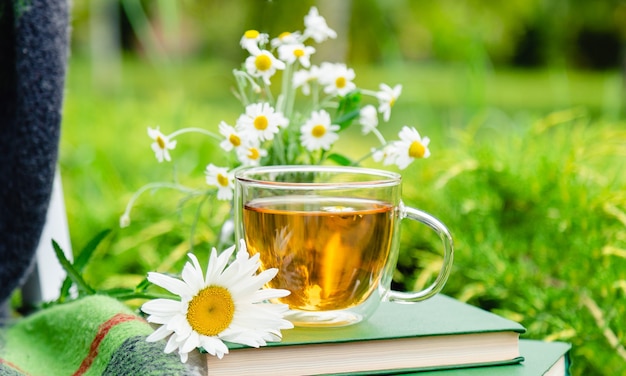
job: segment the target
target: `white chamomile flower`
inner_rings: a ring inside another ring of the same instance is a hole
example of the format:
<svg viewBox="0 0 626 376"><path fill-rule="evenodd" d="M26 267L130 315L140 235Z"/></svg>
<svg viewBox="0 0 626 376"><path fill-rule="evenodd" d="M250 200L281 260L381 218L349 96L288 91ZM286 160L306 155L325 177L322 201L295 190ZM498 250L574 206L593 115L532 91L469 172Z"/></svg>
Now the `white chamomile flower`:
<svg viewBox="0 0 626 376"><path fill-rule="evenodd" d="M205 171L206 177L206 183L211 186L216 186L218 189L217 196L218 200L230 201L233 197L234 183L234 175L231 171L230 173L227 168L218 167L211 163L207 166Z"/></svg>
<svg viewBox="0 0 626 376"><path fill-rule="evenodd" d="M337 37L337 33L328 26L324 17L320 16L318 11L316 7L312 7L309 12L304 18L305 29L304 34L305 38L311 37L318 43L322 42L329 38L333 39Z"/></svg>
<svg viewBox="0 0 626 376"><path fill-rule="evenodd" d="M323 110L318 111L313 111L310 117L300 129L301 134L300 139L305 148L310 151L315 151L320 149L329 150L331 146L339 137L336 132L340 129L339 125L331 124L330 114Z"/></svg>
<svg viewBox="0 0 626 376"><path fill-rule="evenodd" d="M423 158L428 158L430 155L430 151L428 148L430 141L428 137L421 137L418 131L412 127L404 126L399 133L400 140L395 142L396 154L397 156L395 162L400 169L404 169L412 162L416 159Z"/></svg>
<svg viewBox="0 0 626 376"><path fill-rule="evenodd" d="M269 39L269 35L265 33L261 33L256 30L247 30L242 37L240 41L242 48L246 49L250 54L254 55L258 54L261 50L260 51L259 45L263 45L267 43Z"/></svg>
<svg viewBox="0 0 626 376"><path fill-rule="evenodd" d="M402 90L402 85L400 84L396 85L392 88L385 84L380 84L380 90L377 94L377 98L379 101L379 112L383 114L383 117L385 122L389 121L391 113L391 109L400 95Z"/></svg>
<svg viewBox="0 0 626 376"><path fill-rule="evenodd" d="M372 148L372 159L376 162L382 162L385 166L389 165L394 164L397 157L397 151L395 143L391 143L386 145L382 149L378 149Z"/></svg>
<svg viewBox="0 0 626 376"><path fill-rule="evenodd" d="M285 68L285 63L279 60L270 52L266 50L260 50L258 53L248 57L245 62L246 71L253 77L261 77L267 85L271 85L270 79L276 72L276 70L281 70Z"/></svg>
<svg viewBox="0 0 626 376"><path fill-rule="evenodd" d="M376 109L373 105L365 105L360 111L359 123L361 124L362 128L362 134L364 135L369 134L373 130L377 128L378 124L378 113Z"/></svg>
<svg viewBox="0 0 626 376"><path fill-rule="evenodd" d="M275 112L274 108L268 103L262 102L264 103L256 103L246 106L245 113L241 115L237 121L237 128L248 135L252 139L256 139L259 141L272 140L281 127L286 127L289 121L279 112Z"/></svg>
<svg viewBox="0 0 626 376"><path fill-rule="evenodd" d="M334 63L323 62L320 68L319 77L319 81L324 87L324 92L328 94L335 95L344 96L357 87L352 81L355 79L355 73L353 69L349 68L343 63Z"/></svg>
<svg viewBox="0 0 626 376"><path fill-rule="evenodd" d="M261 159L269 154L268 153L267 150L261 148L258 144L253 143L249 143L237 149L237 156L240 162L245 166L256 166L260 165Z"/></svg>
<svg viewBox="0 0 626 376"><path fill-rule="evenodd" d="M271 41L271 45L274 49L282 45L300 43L301 35L299 32L284 32L280 34L279 33L278 37L272 39Z"/></svg>
<svg viewBox="0 0 626 376"><path fill-rule="evenodd" d="M242 142L242 137L236 129L232 126L223 121L221 121L219 125L219 130L220 134L224 136L224 140L220 142L220 146L223 150L228 152L241 146Z"/></svg>
<svg viewBox="0 0 626 376"><path fill-rule="evenodd" d="M308 96L311 92L310 82L318 80L320 70L318 66L313 65L309 70L301 69L295 72L292 79L294 89L301 88L303 94Z"/></svg>
<svg viewBox="0 0 626 376"><path fill-rule="evenodd" d="M172 161L168 150L173 150L176 145L176 140L171 140L160 131L158 126L156 129L148 128L148 134L154 141L151 145L151 147L154 152L158 162L162 162L163 160Z"/></svg>
<svg viewBox="0 0 626 376"><path fill-rule="evenodd" d="M141 308L148 316L147 321L161 326L146 338L148 342L156 342L168 338L164 351L168 354L177 350L182 362L187 362L189 352L201 347L210 354L222 358L229 351L224 341L255 347L265 346L267 342L280 341L282 337L280 330L293 328L293 324L283 318L289 307L283 304L264 303L269 299L282 298L290 293L286 290L261 288L276 275L278 269L269 269L257 274L260 265L259 254L249 257L243 240L234 260L229 266L228 262L235 249L233 245L218 256L215 247L211 252L205 277L196 255L188 254L190 260L183 267L182 280L164 274L152 272L147 274L149 281L179 296L179 300L161 298L146 302Z"/></svg>
<svg viewBox="0 0 626 376"><path fill-rule="evenodd" d="M310 56L315 52L315 48L311 46L306 46L301 43L296 43L294 44L289 44L279 45L278 50L279 58L283 61L289 64L292 64L297 61L304 67L308 68L311 64L310 63Z"/></svg>

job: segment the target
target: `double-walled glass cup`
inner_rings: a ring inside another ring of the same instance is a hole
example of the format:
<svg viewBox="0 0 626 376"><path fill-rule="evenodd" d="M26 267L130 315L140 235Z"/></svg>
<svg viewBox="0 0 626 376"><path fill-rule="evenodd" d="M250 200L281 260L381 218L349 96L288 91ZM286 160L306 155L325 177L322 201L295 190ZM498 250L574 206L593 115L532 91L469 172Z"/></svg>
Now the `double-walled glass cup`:
<svg viewBox="0 0 626 376"><path fill-rule="evenodd" d="M240 170L235 175L236 235L238 239L244 239L250 254L260 254L262 269L277 268L279 272L267 287L290 290L291 294L277 302L290 305L289 318L296 326L344 326L362 321L375 311L381 301L416 302L430 298L440 291L448 280L453 258L453 244L451 235L444 224L429 214L404 205L401 199L401 176L393 172L357 167L309 166L279 166L255 167ZM443 251L443 264L435 281L422 291L412 292L393 291L390 287L399 252L400 224L405 218L423 223L436 232L441 240Z"/></svg>

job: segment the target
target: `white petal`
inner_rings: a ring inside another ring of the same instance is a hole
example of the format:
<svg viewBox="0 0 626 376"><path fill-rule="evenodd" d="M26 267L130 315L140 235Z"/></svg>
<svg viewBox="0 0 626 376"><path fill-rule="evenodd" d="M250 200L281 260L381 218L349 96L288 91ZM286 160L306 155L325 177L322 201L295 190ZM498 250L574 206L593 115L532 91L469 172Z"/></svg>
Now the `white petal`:
<svg viewBox="0 0 626 376"><path fill-rule="evenodd" d="M176 316L174 315L169 315L171 316L165 315L164 316L158 315L151 315L147 317L146 321L150 323L159 324L163 325L168 323Z"/></svg>
<svg viewBox="0 0 626 376"><path fill-rule="evenodd" d="M183 351L179 349L179 353L180 359L182 363L186 363L188 359L188 352L183 352Z"/></svg>
<svg viewBox="0 0 626 376"><path fill-rule="evenodd" d="M290 295L291 292L289 290L281 289L260 289L255 291L253 295L253 302L261 302L267 300L284 297Z"/></svg>
<svg viewBox="0 0 626 376"><path fill-rule="evenodd" d="M179 335L184 332L189 325L186 319L186 315L176 315L168 322L166 326L171 330L175 331L175 332Z"/></svg>
<svg viewBox="0 0 626 376"><path fill-rule="evenodd" d="M183 280L189 287L195 291L198 291L205 287L204 284L204 277L200 266L198 260L195 255L189 253L188 256L191 259L192 263L187 262L183 268L182 275Z"/></svg>
<svg viewBox="0 0 626 376"><path fill-rule="evenodd" d="M193 296L193 292L187 284L180 280L160 273L153 272L149 272L147 278L150 282L154 284L164 288L174 294L178 295L182 297L187 296Z"/></svg>
<svg viewBox="0 0 626 376"><path fill-rule="evenodd" d="M176 314L181 313L181 302L179 301L168 299L159 298L147 302L142 305L141 310L146 313L150 315L168 316Z"/></svg>
<svg viewBox="0 0 626 376"><path fill-rule="evenodd" d="M229 352L228 347L223 343L221 339L214 337L202 336L200 339L201 345L208 353L221 359L223 356Z"/></svg>
<svg viewBox="0 0 626 376"><path fill-rule="evenodd" d="M176 338L175 336L171 336L166 345L164 351L166 353L170 353L174 351L179 348L179 344L176 340Z"/></svg>
<svg viewBox="0 0 626 376"><path fill-rule="evenodd" d="M180 346L181 350L182 351L189 352L195 349L200 346L200 336L197 332L193 331L192 331L190 335L189 335L184 343Z"/></svg>
<svg viewBox="0 0 626 376"><path fill-rule="evenodd" d="M236 247L232 246L225 250L217 257L217 250L214 248L212 249L207 270L205 281L205 285L209 285L218 281L219 277L226 266L235 248Z"/></svg>
<svg viewBox="0 0 626 376"><path fill-rule="evenodd" d="M258 334L253 331L247 331L245 332L239 332L229 336L223 336L222 338L227 341L257 348L261 346L265 346L267 344L265 340L263 340L263 335Z"/></svg>
<svg viewBox="0 0 626 376"><path fill-rule="evenodd" d="M148 336L146 339L147 342L156 342L162 340L174 332L170 330L168 330L165 326L161 326Z"/></svg>

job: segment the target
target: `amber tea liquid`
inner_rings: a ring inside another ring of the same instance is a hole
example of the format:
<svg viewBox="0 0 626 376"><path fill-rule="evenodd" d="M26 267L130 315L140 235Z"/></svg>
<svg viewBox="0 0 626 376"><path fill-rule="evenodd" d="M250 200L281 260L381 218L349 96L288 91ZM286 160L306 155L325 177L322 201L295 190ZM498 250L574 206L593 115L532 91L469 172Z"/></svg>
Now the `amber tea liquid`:
<svg viewBox="0 0 626 376"><path fill-rule="evenodd" d="M262 269L276 268L280 271L267 287L291 290L291 294L280 300L294 309L309 311L341 310L364 302L378 286L390 251L394 225L394 208L391 204L378 201L348 198L333 198L314 196L286 196L256 199L244 205L243 217L244 233L250 254L260 253Z"/></svg>

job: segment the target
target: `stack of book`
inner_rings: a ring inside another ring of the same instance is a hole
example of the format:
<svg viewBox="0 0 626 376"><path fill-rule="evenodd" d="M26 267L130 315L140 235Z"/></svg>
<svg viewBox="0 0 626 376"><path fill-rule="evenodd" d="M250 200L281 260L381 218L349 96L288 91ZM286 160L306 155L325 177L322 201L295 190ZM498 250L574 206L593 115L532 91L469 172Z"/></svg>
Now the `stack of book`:
<svg viewBox="0 0 626 376"><path fill-rule="evenodd" d="M295 328L283 332L283 340L258 349L232 345L229 354L222 359L207 356L208 375L293 375L356 374L363 375L416 374L424 376L489 375L569 375L569 343L549 342L519 339L525 331L523 325L441 294L423 302L412 304L402 304L383 302L371 319L355 325L335 328Z"/></svg>

